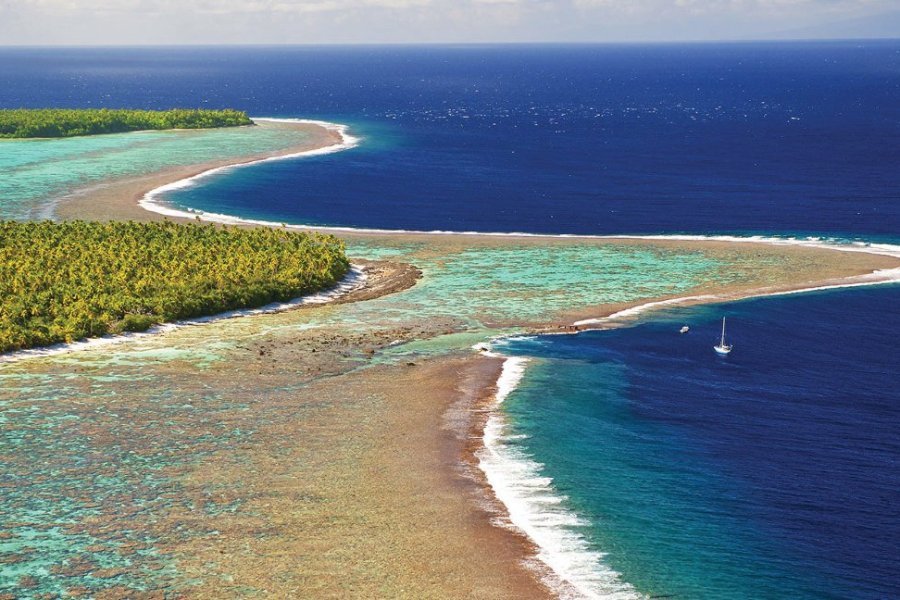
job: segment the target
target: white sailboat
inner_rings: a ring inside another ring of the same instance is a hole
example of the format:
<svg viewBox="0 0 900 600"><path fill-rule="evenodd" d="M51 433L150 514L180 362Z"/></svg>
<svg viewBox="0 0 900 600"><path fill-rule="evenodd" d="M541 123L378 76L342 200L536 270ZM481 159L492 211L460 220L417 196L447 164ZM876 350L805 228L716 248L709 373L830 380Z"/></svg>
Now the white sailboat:
<svg viewBox="0 0 900 600"><path fill-rule="evenodd" d="M722 326L722 331L720 343L718 345L714 346L714 350L720 355L726 355L730 353L734 345L726 344L725 341L725 317L723 317Z"/></svg>

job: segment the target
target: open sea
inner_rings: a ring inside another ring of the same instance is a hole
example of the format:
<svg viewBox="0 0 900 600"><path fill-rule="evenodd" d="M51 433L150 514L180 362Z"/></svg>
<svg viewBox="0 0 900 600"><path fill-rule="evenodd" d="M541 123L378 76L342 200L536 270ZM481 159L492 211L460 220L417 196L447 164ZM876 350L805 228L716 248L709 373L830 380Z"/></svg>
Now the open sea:
<svg viewBox="0 0 900 600"><path fill-rule="evenodd" d="M363 143L345 152L236 169L165 197L176 206L270 221L370 228L566 234L691 234L762 235L900 244L900 41L668 45L66 49L0 49L0 107L233 107L255 116L316 118L347 124ZM551 561L588 597L900 599L900 286L894 284L648 313L635 326L576 335L515 338L494 343L521 368L502 406L502 423L493 431L514 504L529 522ZM723 314L735 349L726 359L712 353Z"/></svg>

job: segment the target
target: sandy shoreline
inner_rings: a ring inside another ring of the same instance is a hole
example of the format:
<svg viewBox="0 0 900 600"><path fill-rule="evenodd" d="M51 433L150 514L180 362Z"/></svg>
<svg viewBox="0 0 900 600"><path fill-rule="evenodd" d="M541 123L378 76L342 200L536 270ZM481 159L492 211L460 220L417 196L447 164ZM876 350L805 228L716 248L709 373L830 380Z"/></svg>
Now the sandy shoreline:
<svg viewBox="0 0 900 600"><path fill-rule="evenodd" d="M252 530L265 529L267 536L247 539L248 516L237 515L217 520L216 529L230 538L224 557L219 544L194 539L173 549L186 571L206 572L213 561L228 583L213 580L190 591L191 597L219 597L244 589L265 589L270 597L507 598L511 600L550 597L537 572L521 568L522 559L534 549L520 534L492 525L493 514L481 506L486 499L479 481L459 468L459 457L471 439L473 409L493 387L501 363L472 356L455 356L416 364L371 369L316 382L300 397L269 397L267 411L282 403L287 407L314 397L343 397L342 405L262 428L251 452L252 462L262 467L249 473L232 457L223 457L215 473L192 472L191 487L239 487L251 501L244 514L257 514ZM275 460L264 449L281 447L286 454ZM307 456L312 448L318 457L312 464Z"/></svg>
<svg viewBox="0 0 900 600"><path fill-rule="evenodd" d="M389 590L406 597L485 597L534 598L554 595L540 580L551 576L533 563L535 549L527 539L494 523L503 520L503 508L491 494L476 461L503 360L484 356L446 356L407 366L374 366L362 372L311 360L278 341L251 351L272 360L271 370L259 371L277 382L296 374L298 360L328 373L330 379L315 380L307 394L342 399L360 410L323 415L331 439L361 435L367 452L340 440L328 454L344 471L324 464L315 468L350 487L363 486L368 492L359 497L338 486L316 483L314 495L334 502L320 513L297 513L297 490L288 486L271 488L272 471L303 479L302 447L290 447L278 461L264 453L268 443L288 439L307 426L315 433L316 422L307 423L300 417L261 428L258 438L242 456L263 467L248 476L231 456L221 455L217 473L188 472L187 479L220 478L216 484L250 489L254 511L273 522L277 534L253 542L253 552L241 551L253 531L237 518L220 541L190 541L170 550L189 565L187 572L201 573L215 560L220 571L234 580L234 588L202 587L194 590L198 596L246 586L276 593L336 597L346 592L379 595ZM751 241L624 237L579 237L362 231L337 228L314 228L352 240L394 244L424 244L433 255L477 247L503 247L509 245L638 245L667 250L701 250L712 255L789 256L797 271L778 274L769 285L737 283L716 288L690 290L684 303L716 302L846 283L865 276L869 283L880 281L872 272L900 268L898 257L795 244L781 246ZM343 143L339 132L313 123L269 123L261 126L300 128L309 137L300 145L278 152L259 154L238 162L225 160L172 168L141 177L110 181L63 197L54 211L57 219L160 221L165 216L145 210L138 203L152 190L223 167L315 150ZM630 303L577 307L546 322L521 323L532 330L564 332L607 325L603 318L645 304L676 299L664 296ZM335 420L339 414L359 422L367 412L363 398L378 397L380 412L357 430ZM362 292L352 300L365 300L402 289L389 283ZM359 348L370 345L370 340L355 338L339 347ZM360 462L347 467L344 450ZM286 393L281 401L286 408L294 397ZM324 525L337 521L339 532ZM299 557L312 564L297 565ZM887 272L880 280L897 276ZM381 282L396 280L388 275Z"/></svg>
<svg viewBox="0 0 900 600"><path fill-rule="evenodd" d="M142 209L138 203L149 191L171 183L198 176L211 170L237 166L274 158L316 151L340 144L345 140L340 131L315 122L273 121L258 118L256 127L292 129L304 135L304 139L295 145L275 151L255 154L238 159L225 159L168 168L139 177L129 177L114 179L75 191L60 198L52 211L55 219L118 220L153 221L162 220L164 216Z"/></svg>
<svg viewBox="0 0 900 600"><path fill-rule="evenodd" d="M357 259L343 279L329 289L282 303L277 302L255 308L241 309L186 320L160 323L143 332L133 332L86 339L73 342L0 353L0 364L4 364L50 356L55 356L133 341L170 332L180 328L206 325L228 319L243 318L328 305L336 305L370 300L412 287L421 276L421 272L410 264Z"/></svg>
<svg viewBox="0 0 900 600"><path fill-rule="evenodd" d="M821 287L843 285L845 279L865 277L868 284L900 279L892 269L900 268L900 257L896 248L891 251L855 246L842 248L808 240L745 239L722 236L591 236L464 232L428 232L371 230L336 227L288 226L294 228L334 234L349 240L378 241L394 244L425 243L445 249L508 245L512 243L523 245L574 245L588 243L601 245L636 244L665 249L702 249L708 251L728 251L738 249L751 252L761 247L778 248L780 252L808 256L823 252L839 252L840 260L835 260L828 269L820 270L801 280L752 290L735 286L715 289L715 298L690 299L685 303L729 301L753 296L775 294ZM278 151L253 155L239 160L221 160L166 169L143 176L113 180L74 192L60 199L54 210L54 217L58 219L119 220L151 221L162 220L217 222L218 215L166 215L148 210L140 204L152 191L225 168L251 164L264 160L295 156L343 146L347 141L341 130L319 122L259 120L259 126L292 128L309 136L300 144ZM631 307L631 305L609 305L600 310L592 309L571 312L572 321L603 319ZM253 222L235 219L233 223L242 226L259 226ZM673 297L659 297L647 302L672 301ZM876 271L884 272L884 276L877 276ZM540 324L528 323L533 328Z"/></svg>

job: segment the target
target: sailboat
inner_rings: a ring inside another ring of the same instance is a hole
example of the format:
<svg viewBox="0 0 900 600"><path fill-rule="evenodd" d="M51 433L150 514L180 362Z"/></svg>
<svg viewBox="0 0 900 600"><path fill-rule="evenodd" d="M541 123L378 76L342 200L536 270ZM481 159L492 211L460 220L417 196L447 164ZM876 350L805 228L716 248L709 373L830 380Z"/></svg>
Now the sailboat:
<svg viewBox="0 0 900 600"><path fill-rule="evenodd" d="M718 345L714 346L714 350L720 355L726 355L730 353L734 345L726 344L725 341L725 317L723 317L722 326L722 330L721 339Z"/></svg>

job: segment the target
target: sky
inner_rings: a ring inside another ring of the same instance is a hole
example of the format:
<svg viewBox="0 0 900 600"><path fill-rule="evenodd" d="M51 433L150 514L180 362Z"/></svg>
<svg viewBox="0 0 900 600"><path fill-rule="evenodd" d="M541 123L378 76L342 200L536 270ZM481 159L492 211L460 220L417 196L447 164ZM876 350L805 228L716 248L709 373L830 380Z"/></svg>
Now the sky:
<svg viewBox="0 0 900 600"><path fill-rule="evenodd" d="M439 43L583 42L627 42L713 40L900 37L900 0L0 0L0 45L291 44Z"/></svg>

